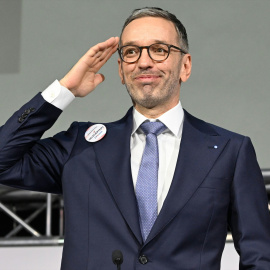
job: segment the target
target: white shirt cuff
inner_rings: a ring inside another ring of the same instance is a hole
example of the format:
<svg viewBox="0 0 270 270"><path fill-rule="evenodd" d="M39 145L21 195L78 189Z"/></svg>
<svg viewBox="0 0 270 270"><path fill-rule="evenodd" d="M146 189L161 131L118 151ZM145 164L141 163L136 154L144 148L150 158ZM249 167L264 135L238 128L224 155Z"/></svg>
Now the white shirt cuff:
<svg viewBox="0 0 270 270"><path fill-rule="evenodd" d="M71 91L61 85L58 80L55 80L48 88L44 90L41 94L45 100L49 103L62 110L64 110L75 98Z"/></svg>

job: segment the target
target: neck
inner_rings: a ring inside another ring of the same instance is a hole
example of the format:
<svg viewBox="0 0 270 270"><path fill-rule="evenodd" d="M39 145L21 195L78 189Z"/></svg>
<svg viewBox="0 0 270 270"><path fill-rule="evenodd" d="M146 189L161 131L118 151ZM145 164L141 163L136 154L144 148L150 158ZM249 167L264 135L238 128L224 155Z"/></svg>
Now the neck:
<svg viewBox="0 0 270 270"><path fill-rule="evenodd" d="M166 106L164 105L156 106L152 108L146 108L141 106L137 104L134 105L135 109L147 118L150 119L156 119L174 107L178 104L179 100L178 100Z"/></svg>

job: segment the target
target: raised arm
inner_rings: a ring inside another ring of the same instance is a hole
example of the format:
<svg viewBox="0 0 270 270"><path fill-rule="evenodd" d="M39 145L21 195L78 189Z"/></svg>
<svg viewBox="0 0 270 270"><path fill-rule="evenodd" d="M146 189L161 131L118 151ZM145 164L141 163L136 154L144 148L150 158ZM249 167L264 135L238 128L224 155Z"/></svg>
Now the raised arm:
<svg viewBox="0 0 270 270"><path fill-rule="evenodd" d="M72 128L51 139L41 140L40 139L44 132L52 126L62 112L61 108L47 100L41 94L37 94L34 98L24 105L11 116L4 126L0 127L0 183L35 190L54 192L61 192L61 169L69 155L77 136L77 124L72 125ZM104 80L104 76L98 73L100 69L107 61L117 49L118 41L118 37L112 37L106 41L93 46L74 66L64 77L60 82L63 86L70 90L75 96L80 97L85 96L95 89L95 87ZM60 100L63 96L60 93ZM64 92L70 93L66 89ZM35 182L38 178L38 183Z"/></svg>

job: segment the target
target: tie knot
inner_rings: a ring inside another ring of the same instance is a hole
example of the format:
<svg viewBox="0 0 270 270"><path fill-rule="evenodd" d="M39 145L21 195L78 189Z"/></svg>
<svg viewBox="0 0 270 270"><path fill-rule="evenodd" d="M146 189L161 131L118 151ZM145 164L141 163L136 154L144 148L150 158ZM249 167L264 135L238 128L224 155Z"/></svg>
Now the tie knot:
<svg viewBox="0 0 270 270"><path fill-rule="evenodd" d="M139 126L141 127L141 128L145 134L146 135L148 135L150 133L155 134L157 136L161 133L166 129L166 127L163 123L158 121L154 122L151 122L147 121L149 122L145 122Z"/></svg>

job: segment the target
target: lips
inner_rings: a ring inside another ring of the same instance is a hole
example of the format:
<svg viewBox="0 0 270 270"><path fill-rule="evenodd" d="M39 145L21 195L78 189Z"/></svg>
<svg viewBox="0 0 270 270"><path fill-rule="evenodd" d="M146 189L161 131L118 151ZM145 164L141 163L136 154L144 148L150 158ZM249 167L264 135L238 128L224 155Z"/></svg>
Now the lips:
<svg viewBox="0 0 270 270"><path fill-rule="evenodd" d="M145 82L151 82L156 80L160 78L162 76L160 76L156 74L139 74L141 75L134 76L134 79L138 81Z"/></svg>

